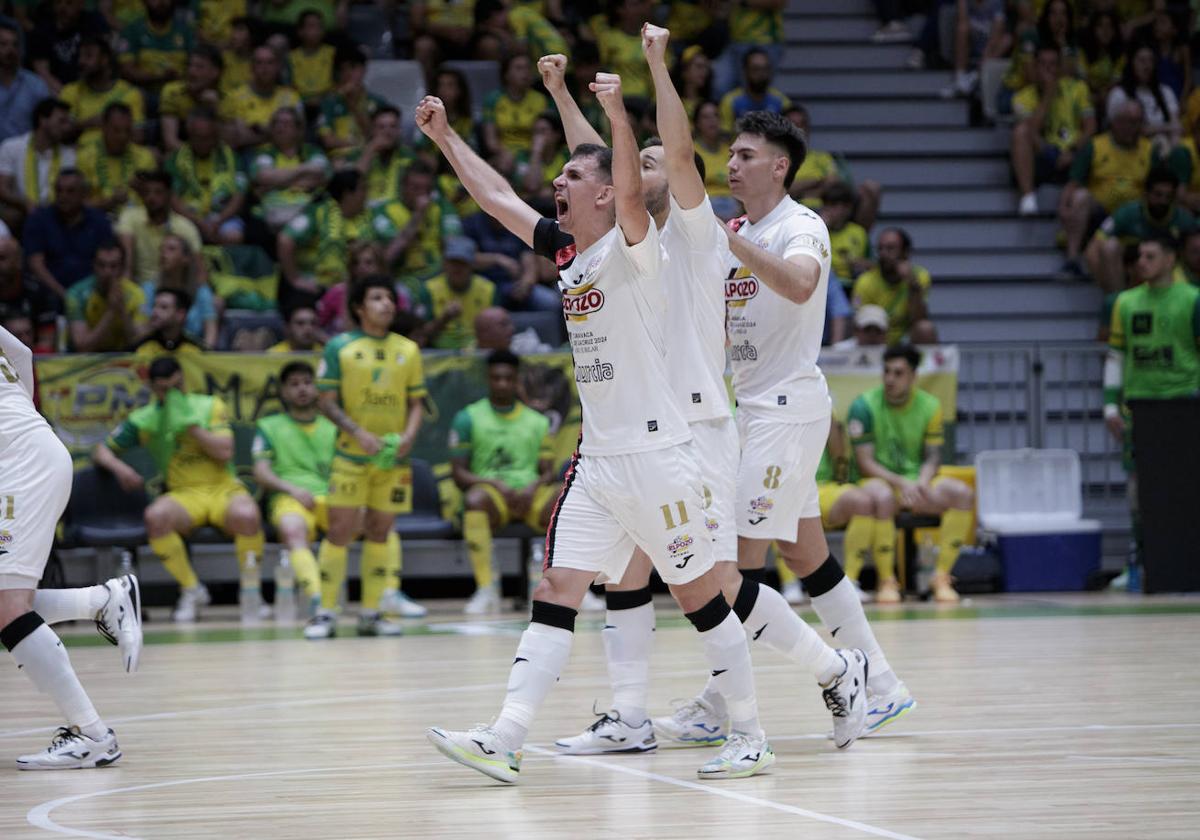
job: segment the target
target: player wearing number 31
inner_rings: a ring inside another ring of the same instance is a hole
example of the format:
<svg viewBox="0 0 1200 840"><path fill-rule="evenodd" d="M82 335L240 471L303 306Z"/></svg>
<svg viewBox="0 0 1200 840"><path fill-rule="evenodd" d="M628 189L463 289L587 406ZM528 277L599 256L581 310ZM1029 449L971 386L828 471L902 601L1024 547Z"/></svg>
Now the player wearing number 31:
<svg viewBox="0 0 1200 840"><path fill-rule="evenodd" d="M713 551L704 526L703 481L689 429L668 376L663 320L667 304L659 233L643 202L639 155L616 75L599 73L591 86L610 121L614 148L584 144L577 147L554 183L555 219L542 218L449 127L441 101L427 96L417 108L417 126L435 142L479 205L537 252L556 261L583 412L582 442L569 468L548 528L545 575L534 593L531 621L518 646L503 707L493 724L464 731L428 730L429 741L449 758L504 782L516 782L519 776L522 744L537 712L568 660L577 611L592 580L620 580L636 545L648 555L702 639L708 664L729 706L733 730L759 747L735 767L716 758L698 770L703 778L754 775L775 760L760 726L747 641L713 571Z"/></svg>

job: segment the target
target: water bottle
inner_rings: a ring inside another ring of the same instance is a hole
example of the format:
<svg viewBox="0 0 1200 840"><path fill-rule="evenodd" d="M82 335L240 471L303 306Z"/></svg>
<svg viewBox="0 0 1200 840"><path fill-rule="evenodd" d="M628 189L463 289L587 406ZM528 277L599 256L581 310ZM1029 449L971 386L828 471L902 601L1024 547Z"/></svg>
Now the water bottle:
<svg viewBox="0 0 1200 840"><path fill-rule="evenodd" d="M119 577L126 575L134 575L133 553L126 549L121 551L118 571L116 576Z"/></svg>
<svg viewBox="0 0 1200 840"><path fill-rule="evenodd" d="M922 598L930 592L932 580L936 570L938 549L928 532L923 537L921 544L918 549L917 564L917 586L916 590Z"/></svg>
<svg viewBox="0 0 1200 840"><path fill-rule="evenodd" d="M283 550L274 571L275 592L274 615L276 623L286 625L294 623L297 616L296 585L294 570L290 562L290 556L288 550Z"/></svg>
<svg viewBox="0 0 1200 840"><path fill-rule="evenodd" d="M260 570L255 553L249 552L240 574L239 602L241 615L241 623L246 624L255 624L259 622L263 605L261 589L261 579Z"/></svg>
<svg viewBox="0 0 1200 840"><path fill-rule="evenodd" d="M533 543L527 563L528 577L528 585L527 602L532 604L534 591L541 580L544 560L544 544L536 539Z"/></svg>

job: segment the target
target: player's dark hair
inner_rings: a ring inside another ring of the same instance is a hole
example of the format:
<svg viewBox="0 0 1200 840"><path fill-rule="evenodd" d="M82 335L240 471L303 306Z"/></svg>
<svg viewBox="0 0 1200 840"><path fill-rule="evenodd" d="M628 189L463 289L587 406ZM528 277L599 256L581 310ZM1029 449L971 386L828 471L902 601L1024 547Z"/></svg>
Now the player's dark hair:
<svg viewBox="0 0 1200 840"><path fill-rule="evenodd" d="M60 110L69 111L70 107L67 103L59 99L52 97L48 97L39 101L33 110L32 119L32 124L36 128L40 125L42 121L49 118L56 111Z"/></svg>
<svg viewBox="0 0 1200 840"><path fill-rule="evenodd" d="M509 365L515 368L519 368L520 364L520 357L508 349L498 349L491 352L486 358L485 364L489 368L496 365Z"/></svg>
<svg viewBox="0 0 1200 840"><path fill-rule="evenodd" d="M347 301L347 310L350 317L356 325L360 323L356 310L364 304L368 291L373 288L382 288L388 291L395 303L396 293L392 280L384 275L372 275L358 281L351 283Z"/></svg>
<svg viewBox="0 0 1200 840"><path fill-rule="evenodd" d="M182 370L181 366L178 360L171 356L163 356L155 359L149 367L148 376L150 381L170 378Z"/></svg>
<svg viewBox="0 0 1200 840"><path fill-rule="evenodd" d="M279 377L279 382L284 385L291 376L298 374L315 377L315 372L312 366L307 362L298 360L290 362L282 368Z"/></svg>
<svg viewBox="0 0 1200 840"><path fill-rule="evenodd" d="M1156 233L1143 239L1140 244L1155 243L1165 252L1176 254L1179 249L1179 241L1174 237L1167 233Z"/></svg>
<svg viewBox="0 0 1200 840"><path fill-rule="evenodd" d="M105 107L102 113L102 121L106 124L114 114L120 114L130 118L132 121L132 111L130 107L122 102L112 102Z"/></svg>
<svg viewBox="0 0 1200 840"><path fill-rule="evenodd" d="M168 287L159 287L155 293L155 298L164 295L171 296L177 309L184 311L189 310L192 303L191 296L183 289Z"/></svg>
<svg viewBox="0 0 1200 840"><path fill-rule="evenodd" d="M789 158L789 166L784 178L783 187L790 189L796 173L804 161L807 153L807 143L802 132L792 122L782 115L771 111L750 111L737 121L736 134L748 134L760 136L767 142L778 147Z"/></svg>
<svg viewBox="0 0 1200 840"><path fill-rule="evenodd" d="M331 178L326 188L329 195L336 201L340 201L344 195L358 189L362 180L362 174L356 169L339 169Z"/></svg>
<svg viewBox="0 0 1200 840"><path fill-rule="evenodd" d="M1154 188L1157 184L1169 184L1173 189L1177 189L1180 184L1180 179L1171 169L1164 164L1158 164L1151 168L1145 179L1144 187L1147 192Z"/></svg>
<svg viewBox="0 0 1200 840"><path fill-rule="evenodd" d="M920 364L922 357L920 351L910 344L905 343L889 346L885 351L883 357L883 363L885 367L888 361L895 359L904 359L913 371L917 370Z"/></svg>
<svg viewBox="0 0 1200 840"><path fill-rule="evenodd" d="M701 180L706 180L706 168L703 159L698 152L694 152L694 163L699 173ZM643 144L642 148L646 149L658 146L659 147L665 146L659 136L650 136Z"/></svg>
<svg viewBox="0 0 1200 840"><path fill-rule="evenodd" d="M879 238L888 233L894 233L901 239L903 250L906 255L912 250L912 240L909 234L903 228L895 226L887 227L880 231Z"/></svg>
<svg viewBox="0 0 1200 840"><path fill-rule="evenodd" d="M588 159L592 160L597 170L603 177L606 183L612 183L612 150L606 146L588 143L584 143L576 146L571 155L571 160L580 159Z"/></svg>

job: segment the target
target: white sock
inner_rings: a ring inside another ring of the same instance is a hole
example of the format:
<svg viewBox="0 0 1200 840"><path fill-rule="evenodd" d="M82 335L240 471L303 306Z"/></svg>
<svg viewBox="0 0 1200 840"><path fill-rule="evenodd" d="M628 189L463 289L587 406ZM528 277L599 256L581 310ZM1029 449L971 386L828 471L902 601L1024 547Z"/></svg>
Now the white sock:
<svg viewBox="0 0 1200 840"><path fill-rule="evenodd" d="M706 685L701 693L700 698L711 706L718 717L728 717L728 709L725 699L717 685L715 679L710 676Z"/></svg>
<svg viewBox="0 0 1200 840"><path fill-rule="evenodd" d="M719 625L701 634L705 655L712 672L712 683L723 695L729 710L732 730L758 738L764 735L759 721L754 681L749 650L744 630L732 610Z"/></svg>
<svg viewBox="0 0 1200 840"><path fill-rule="evenodd" d="M616 711L622 720L636 726L647 719L646 711L649 676L649 661L654 638L655 616L653 604L649 603L632 608L608 610L602 635L612 690L612 709Z"/></svg>
<svg viewBox="0 0 1200 840"><path fill-rule="evenodd" d="M69 725L77 727L87 736L94 739L103 738L107 730L72 668L67 651L56 633L46 624L42 623L12 647L10 652L19 667L38 689L52 698Z"/></svg>
<svg viewBox="0 0 1200 840"><path fill-rule="evenodd" d="M568 660L574 634L569 630L532 622L521 637L509 678L506 697L501 711L493 727L512 750L520 749L537 712Z"/></svg>
<svg viewBox="0 0 1200 840"><path fill-rule="evenodd" d="M812 673L820 684L826 683L844 670L845 664L830 646L826 644L816 631L800 618L779 592L760 582L758 594L752 610L744 623L745 631L751 639L782 654Z"/></svg>
<svg viewBox="0 0 1200 840"><path fill-rule="evenodd" d="M884 696L899 686L899 681L887 660L866 618L861 601L849 579L843 577L836 586L823 594L811 598L812 605L837 642L847 648L859 648L866 654L869 664L868 690L872 696Z"/></svg>
<svg viewBox="0 0 1200 840"><path fill-rule="evenodd" d="M108 590L102 585L72 589L44 589L34 592L33 611L37 612L47 624L53 625L64 621L93 619L98 611L103 607L109 597Z"/></svg>

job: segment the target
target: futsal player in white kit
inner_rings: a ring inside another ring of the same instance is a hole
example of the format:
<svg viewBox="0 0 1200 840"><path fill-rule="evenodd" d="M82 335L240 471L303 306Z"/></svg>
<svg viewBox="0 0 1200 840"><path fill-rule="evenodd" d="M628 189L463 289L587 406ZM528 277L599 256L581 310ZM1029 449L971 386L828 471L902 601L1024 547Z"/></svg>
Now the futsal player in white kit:
<svg viewBox="0 0 1200 840"><path fill-rule="evenodd" d="M714 540L715 556L725 595L740 620L769 628L757 640L789 656L823 684L825 698L833 714L838 747L848 747L863 724L864 703L854 701L865 677L862 658L851 651L834 651L792 609L778 592L737 572L737 540L733 517L739 444L725 385L725 278L729 257L725 236L709 202L695 156L689 121L665 62L669 31L646 23L643 29L643 49L654 80L660 143L641 149L644 201L656 223L668 258L662 275L669 299L665 324L667 356L677 400L693 434L705 483L706 527ZM607 612L603 636L614 697L612 706L581 734L556 741L557 748L571 755L654 750L657 742L646 709L654 615L649 586L650 562L640 553L632 561L623 580L606 588ZM538 65L562 117L569 147L601 142L565 88L565 57L547 56Z"/></svg>
<svg viewBox="0 0 1200 840"><path fill-rule="evenodd" d="M78 589L36 591L51 549L56 525L71 493L73 471L70 454L34 407L32 352L0 326L0 641L20 669L40 691L50 696L66 719L66 726L58 729L47 750L17 758L19 770L48 770L102 767L116 762L122 755L113 732L104 724L76 676L62 642L49 625L63 621L94 619L101 634L119 647L126 672L137 668L142 640L138 583L128 574L101 585Z"/></svg>
<svg viewBox="0 0 1200 840"><path fill-rule="evenodd" d="M742 202L747 214L724 228L733 260L726 285L727 323L742 452L737 481L738 564L744 574L762 574L770 542L776 540L787 564L801 579L821 620L838 641L865 652L870 665L863 734L870 734L916 707L915 700L890 667L866 619L857 592L829 551L821 524L815 476L831 421L831 403L826 382L817 364L824 321L830 254L828 230L819 216L790 198L787 191L806 153L806 138L783 116L762 111L749 113L739 120L728 166L731 194ZM672 716L653 720L657 734L671 741L685 743L723 733L725 713L720 692L710 685L700 696L678 708ZM770 626L747 622L751 634L770 633Z"/></svg>
<svg viewBox="0 0 1200 840"><path fill-rule="evenodd" d="M534 593L531 621L518 646L503 707L492 725L459 732L433 727L427 734L432 744L449 758L506 783L518 780L522 745L539 707L568 660L577 610L592 580L620 580L635 544L648 554L701 636L709 666L730 708L731 732L723 750L697 770L702 779L752 776L774 763L774 755L759 723L747 642L740 625L721 592L713 568L713 552L705 531L703 485L688 427L669 386L662 325L666 296L661 277L663 257L656 228L642 201L638 153L616 75L600 73L591 86L611 122L614 150L587 145L576 149L555 182L556 220L544 219L517 196L507 181L477 156L449 126L441 100L427 96L417 108L417 125L435 142L479 205L535 250L556 260L583 415L581 443L568 471L547 532L544 576Z"/></svg>

